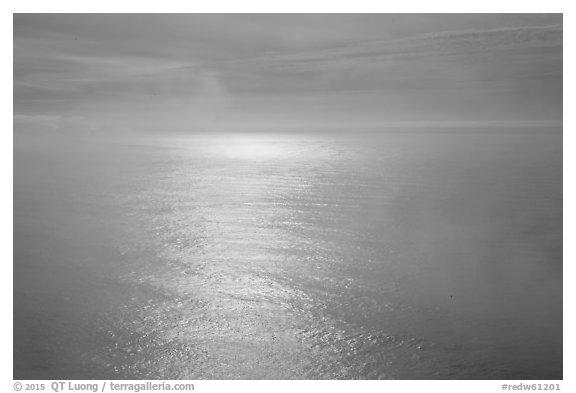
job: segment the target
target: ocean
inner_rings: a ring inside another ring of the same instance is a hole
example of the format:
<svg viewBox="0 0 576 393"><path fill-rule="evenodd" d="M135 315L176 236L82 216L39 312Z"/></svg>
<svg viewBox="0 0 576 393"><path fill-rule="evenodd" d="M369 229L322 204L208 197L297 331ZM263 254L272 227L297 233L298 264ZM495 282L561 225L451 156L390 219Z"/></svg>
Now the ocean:
<svg viewBox="0 0 576 393"><path fill-rule="evenodd" d="M254 133L152 134L119 138L14 136L14 379L562 379L562 131L506 129L388 130L365 132Z"/></svg>

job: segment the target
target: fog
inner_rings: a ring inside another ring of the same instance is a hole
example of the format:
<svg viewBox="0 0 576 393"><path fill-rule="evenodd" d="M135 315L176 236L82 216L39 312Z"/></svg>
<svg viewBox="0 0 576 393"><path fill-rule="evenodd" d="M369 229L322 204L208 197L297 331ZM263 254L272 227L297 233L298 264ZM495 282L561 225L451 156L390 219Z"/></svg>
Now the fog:
<svg viewBox="0 0 576 393"><path fill-rule="evenodd" d="M52 15L16 14L14 26L14 377L21 379L562 379L562 296L562 14L360 15Z"/></svg>
<svg viewBox="0 0 576 393"><path fill-rule="evenodd" d="M14 101L15 127L19 130L33 129L46 121L54 129L74 129L78 132L118 133L145 130L159 132L169 130L190 131L255 127L259 125L300 128L312 125L348 124L355 126L409 122L559 122L562 116L562 16L558 14L398 15L111 15L22 15L14 15Z"/></svg>

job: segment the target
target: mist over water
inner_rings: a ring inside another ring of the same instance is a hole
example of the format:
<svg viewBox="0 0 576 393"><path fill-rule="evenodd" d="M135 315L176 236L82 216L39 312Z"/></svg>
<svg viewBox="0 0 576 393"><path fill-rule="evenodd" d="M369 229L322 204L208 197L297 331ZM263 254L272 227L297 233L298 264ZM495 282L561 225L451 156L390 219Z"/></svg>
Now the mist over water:
<svg viewBox="0 0 576 393"><path fill-rule="evenodd" d="M14 14L14 50L14 379L562 379L562 209L563 15L556 14Z"/></svg>
<svg viewBox="0 0 576 393"><path fill-rule="evenodd" d="M510 132L428 131L322 134L311 131L307 134L209 134L132 137L124 139L66 138L15 135L14 154L14 379L130 378L202 379L562 379L562 131Z"/></svg>

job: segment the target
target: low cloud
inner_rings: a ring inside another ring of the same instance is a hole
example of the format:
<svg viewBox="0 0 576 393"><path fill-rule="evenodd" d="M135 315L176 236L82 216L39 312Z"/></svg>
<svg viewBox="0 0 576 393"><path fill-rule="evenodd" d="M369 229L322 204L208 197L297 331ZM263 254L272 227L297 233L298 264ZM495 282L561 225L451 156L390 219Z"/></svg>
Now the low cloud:
<svg viewBox="0 0 576 393"><path fill-rule="evenodd" d="M561 119L562 81L562 24L517 27L521 21L539 23L521 14L511 27L494 28L510 21L489 16L479 17L471 24L469 16L456 17L419 15L406 32L404 23L378 24L346 41L340 32L331 38L332 28L313 19L305 23L297 16L283 20L285 27L304 23L309 30L277 29L272 19L248 18L256 24L246 33L238 22L232 30L220 25L241 21L235 17L199 19L202 23L190 28L186 18L141 18L57 16L53 17L39 15L30 20L26 17L16 18L14 43L14 112L23 115L65 115L93 119L98 126L85 127L86 121L60 119L15 119L16 128L37 129L44 121L49 129L91 132L98 128L160 127L166 125L257 123L276 123L317 121L317 123L423 121L553 121ZM164 27L176 22L175 31L163 29L154 34L141 28L144 20L157 22ZM276 36L259 45L253 44L259 31L273 31ZM358 31L361 20L348 16L350 31ZM305 43L307 34L317 37L313 45ZM561 22L561 17L554 17L541 23ZM470 25L474 30L457 30Z"/></svg>
<svg viewBox="0 0 576 393"><path fill-rule="evenodd" d="M14 124L14 128L17 132L30 133L61 132L59 133L89 134L97 130L96 126L83 117L75 116L45 115L29 115L15 114L13 120Z"/></svg>
<svg viewBox="0 0 576 393"><path fill-rule="evenodd" d="M436 33L401 39L378 41L370 41L360 44L327 49L288 54L275 54L234 62L226 63L230 65L276 66L284 69L299 65L303 67L326 63L354 61L364 63L373 61L378 62L389 60L427 56L459 55L495 51L522 50L562 46L562 25L551 26L543 26L493 29L489 30L470 30Z"/></svg>

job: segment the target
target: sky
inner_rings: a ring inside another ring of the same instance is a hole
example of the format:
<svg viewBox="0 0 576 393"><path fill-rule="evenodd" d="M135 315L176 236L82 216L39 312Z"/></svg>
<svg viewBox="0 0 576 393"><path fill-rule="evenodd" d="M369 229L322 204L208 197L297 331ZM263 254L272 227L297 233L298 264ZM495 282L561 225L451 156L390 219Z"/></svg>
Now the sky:
<svg viewBox="0 0 576 393"><path fill-rule="evenodd" d="M151 132L291 128L322 128L455 124L562 124L562 81L563 31L561 14L14 14L14 131L63 131L87 133Z"/></svg>

